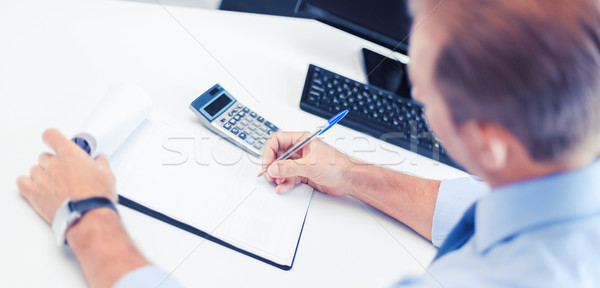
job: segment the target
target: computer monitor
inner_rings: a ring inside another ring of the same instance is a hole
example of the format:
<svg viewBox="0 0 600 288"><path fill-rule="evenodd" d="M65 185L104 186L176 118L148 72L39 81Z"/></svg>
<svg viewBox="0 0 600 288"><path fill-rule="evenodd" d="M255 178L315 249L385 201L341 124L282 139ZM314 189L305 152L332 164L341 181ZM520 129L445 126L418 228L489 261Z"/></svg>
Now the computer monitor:
<svg viewBox="0 0 600 288"><path fill-rule="evenodd" d="M314 19L365 39L402 54L407 54L408 45L412 19L408 10L408 0L298 0L295 11L298 15ZM405 65L396 60L385 57L363 48L363 56L366 76L369 84L377 86L393 92L402 97L410 98L410 88Z"/></svg>

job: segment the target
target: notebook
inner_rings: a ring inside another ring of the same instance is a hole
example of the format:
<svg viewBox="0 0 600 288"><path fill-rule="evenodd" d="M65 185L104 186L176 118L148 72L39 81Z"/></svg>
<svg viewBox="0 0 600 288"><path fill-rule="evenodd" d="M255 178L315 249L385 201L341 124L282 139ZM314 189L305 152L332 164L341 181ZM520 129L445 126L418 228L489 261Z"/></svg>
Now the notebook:
<svg viewBox="0 0 600 288"><path fill-rule="evenodd" d="M111 166L117 179L117 190L119 194L119 203L236 251L287 271L292 267L314 188L302 183L284 195L275 193L274 184L267 182L264 177L255 177L261 170L261 160L253 157L206 129L196 129L193 134L157 121L146 119L110 157Z"/></svg>

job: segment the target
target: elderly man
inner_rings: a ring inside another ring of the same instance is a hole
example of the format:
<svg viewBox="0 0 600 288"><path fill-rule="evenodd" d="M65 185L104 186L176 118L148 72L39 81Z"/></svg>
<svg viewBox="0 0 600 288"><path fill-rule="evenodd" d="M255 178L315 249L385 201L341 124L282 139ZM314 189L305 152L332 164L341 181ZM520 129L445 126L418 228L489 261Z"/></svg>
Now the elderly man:
<svg viewBox="0 0 600 288"><path fill-rule="evenodd" d="M267 178L277 183L276 192L283 193L298 183L305 182L330 195L351 195L381 210L409 226L439 247L438 253L425 277L402 279L396 286L439 287L533 286L548 287L600 287L600 162L596 160L600 152L600 9L595 0L545 1L439 0L419 0L412 3L415 27L410 43L410 72L414 98L424 104L428 123L454 159L486 183L473 179L438 181L417 178L355 161L336 151L334 165L330 160L332 148L323 142L315 140L289 160L273 162L276 156L307 133L278 133L268 142L263 161L268 169ZM66 197L76 200L97 196L115 200L114 180L105 158L92 160L76 146L54 130L48 130L43 137L56 154L43 154L29 176L18 179L19 191L49 223ZM87 213L67 231L66 238L78 259L89 282L92 286L127 285L144 282L147 275L157 272L131 244L113 210L100 207Z"/></svg>

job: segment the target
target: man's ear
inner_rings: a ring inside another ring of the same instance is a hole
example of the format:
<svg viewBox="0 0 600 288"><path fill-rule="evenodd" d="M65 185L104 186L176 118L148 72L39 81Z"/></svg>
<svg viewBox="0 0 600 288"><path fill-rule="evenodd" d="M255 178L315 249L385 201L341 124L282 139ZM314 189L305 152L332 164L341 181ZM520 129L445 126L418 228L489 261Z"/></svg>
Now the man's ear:
<svg viewBox="0 0 600 288"><path fill-rule="evenodd" d="M507 164L509 149L509 142L510 140L506 130L500 126L495 124L479 123L472 121L468 121L461 126L461 134L468 143L471 156L477 161L478 166L486 172L497 171L503 169Z"/></svg>

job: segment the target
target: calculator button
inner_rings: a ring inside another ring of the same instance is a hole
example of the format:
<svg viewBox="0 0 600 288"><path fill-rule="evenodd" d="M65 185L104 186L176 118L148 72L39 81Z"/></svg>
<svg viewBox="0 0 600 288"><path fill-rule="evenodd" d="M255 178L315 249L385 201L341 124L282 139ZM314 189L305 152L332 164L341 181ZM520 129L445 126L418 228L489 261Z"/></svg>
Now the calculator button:
<svg viewBox="0 0 600 288"><path fill-rule="evenodd" d="M242 109L243 105L239 104L237 106L238 109Z"/></svg>
<svg viewBox="0 0 600 288"><path fill-rule="evenodd" d="M262 116L258 116L257 121L262 123L263 121L264 123L264 118Z"/></svg>
<svg viewBox="0 0 600 288"><path fill-rule="evenodd" d="M261 137L255 132L251 134L251 137L255 139L257 139Z"/></svg>
<svg viewBox="0 0 600 288"><path fill-rule="evenodd" d="M264 124L266 126L272 130L276 132L277 130L278 132L278 127L274 125L268 121L265 121Z"/></svg>
<svg viewBox="0 0 600 288"><path fill-rule="evenodd" d="M272 135L270 134L274 131L271 130L268 130L266 133L268 134L266 135Z"/></svg>
<svg viewBox="0 0 600 288"><path fill-rule="evenodd" d="M264 131L260 129L257 129L255 130L258 135L261 136L265 134L265 131Z"/></svg>
<svg viewBox="0 0 600 288"><path fill-rule="evenodd" d="M264 138L260 138L262 139L258 139L258 142L262 144L263 146L265 144L267 140Z"/></svg>
<svg viewBox="0 0 600 288"><path fill-rule="evenodd" d="M256 140L252 137L247 137L246 140L246 142L252 145L255 141Z"/></svg>
<svg viewBox="0 0 600 288"><path fill-rule="evenodd" d="M224 128L228 130L232 127L230 123L225 123L223 126Z"/></svg>
<svg viewBox="0 0 600 288"><path fill-rule="evenodd" d="M258 115L254 112L251 112L250 115L251 117L256 118L257 116Z"/></svg>
<svg viewBox="0 0 600 288"><path fill-rule="evenodd" d="M243 117L247 114L246 113L242 111L237 114L241 117Z"/></svg>
<svg viewBox="0 0 600 288"><path fill-rule="evenodd" d="M236 115L232 118L235 119L237 121L239 121L241 119L239 115Z"/></svg>
<svg viewBox="0 0 600 288"><path fill-rule="evenodd" d="M238 128L239 127L243 127L247 126L247 124L241 121L237 123Z"/></svg>
<svg viewBox="0 0 600 288"><path fill-rule="evenodd" d="M228 114L228 116L233 116L234 115L233 111L230 111Z"/></svg>
<svg viewBox="0 0 600 288"><path fill-rule="evenodd" d="M251 125L249 125L245 128L251 131L255 131L256 127Z"/></svg>
<svg viewBox="0 0 600 288"><path fill-rule="evenodd" d="M260 129L262 132L265 132L270 129L265 126L261 126Z"/></svg>
<svg viewBox="0 0 600 288"><path fill-rule="evenodd" d="M242 140L246 139L247 135L246 133L242 132L243 133L239 133L238 137L242 139Z"/></svg>
<svg viewBox="0 0 600 288"><path fill-rule="evenodd" d="M229 122L231 125L234 125L238 122L234 119L230 119Z"/></svg>
<svg viewBox="0 0 600 288"><path fill-rule="evenodd" d="M237 135L239 133L239 129L235 127L232 129L231 128L231 133L234 133L232 134Z"/></svg>
<svg viewBox="0 0 600 288"><path fill-rule="evenodd" d="M224 123L228 120L225 118L221 118L220 122L221 120L221 123Z"/></svg>
<svg viewBox="0 0 600 288"><path fill-rule="evenodd" d="M255 142L254 146L255 148L260 150L263 146L264 145L259 142Z"/></svg>
<svg viewBox="0 0 600 288"><path fill-rule="evenodd" d="M250 109L246 107L244 107L243 110L243 112L248 113L249 113Z"/></svg>

